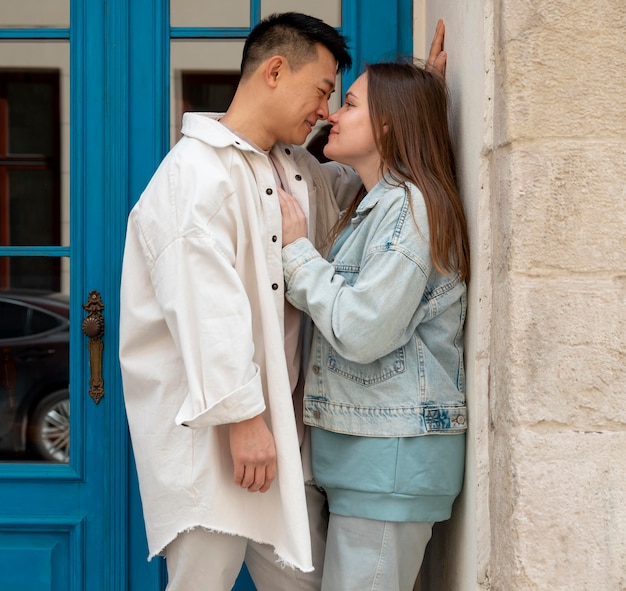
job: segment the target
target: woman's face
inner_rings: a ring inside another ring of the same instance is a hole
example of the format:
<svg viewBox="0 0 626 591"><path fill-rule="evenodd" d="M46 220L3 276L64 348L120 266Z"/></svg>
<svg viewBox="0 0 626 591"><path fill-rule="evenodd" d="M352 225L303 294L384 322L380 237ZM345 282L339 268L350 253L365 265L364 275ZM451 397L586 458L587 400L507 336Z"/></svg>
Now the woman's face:
<svg viewBox="0 0 626 591"><path fill-rule="evenodd" d="M346 94L343 106L337 111L328 117L328 121L333 125L323 153L329 158L355 168L367 186L366 178L375 173L377 183L380 164L380 157L376 147L375 139L369 112L367 90L367 74L365 73L354 82Z"/></svg>

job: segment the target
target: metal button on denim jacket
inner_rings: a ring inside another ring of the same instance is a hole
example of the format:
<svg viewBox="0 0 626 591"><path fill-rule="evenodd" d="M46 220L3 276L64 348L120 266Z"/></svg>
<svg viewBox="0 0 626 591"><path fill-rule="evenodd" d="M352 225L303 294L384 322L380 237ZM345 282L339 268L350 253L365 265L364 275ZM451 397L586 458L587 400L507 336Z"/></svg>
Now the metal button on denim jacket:
<svg viewBox="0 0 626 591"><path fill-rule="evenodd" d="M435 271L430 258L427 214L422 195L416 187L411 186L410 196L404 188L390 186L384 179L362 200L352 221L352 230L330 262L322 258L307 239L301 239L282 249L288 300L311 316L315 326L306 379L304 409L304 422L334 432L373 437L413 436L437 433L463 433L467 427L463 357L463 327L466 311L466 287L459 277L443 275Z"/></svg>

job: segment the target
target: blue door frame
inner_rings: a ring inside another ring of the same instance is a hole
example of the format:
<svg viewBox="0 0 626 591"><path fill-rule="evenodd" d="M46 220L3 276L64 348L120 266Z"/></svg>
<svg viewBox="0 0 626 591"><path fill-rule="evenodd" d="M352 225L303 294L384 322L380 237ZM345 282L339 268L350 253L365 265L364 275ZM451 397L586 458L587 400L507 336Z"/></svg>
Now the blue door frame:
<svg viewBox="0 0 626 591"><path fill-rule="evenodd" d="M0 256L61 256L70 257L72 310L70 315L72 364L70 380L72 393L71 462L66 466L0 464L0 569L0 573L12 571L15 581L25 584L19 573L33 571L32 558L40 547L59 545L53 557L67 566L54 571L49 588L76 591L161 591L166 583L162 559L146 563L147 547L134 465L128 437L117 354L120 271L127 215L169 147L169 48L171 39L245 38L250 29L169 28L169 0L71 0L70 28L54 29L0 29L0 39L56 39L70 42L71 212L71 235L69 247L0 247ZM412 53L412 0L342 0L342 30L348 39L355 67L342 77L343 93L362 70L363 63ZM79 331L84 315L81 305L93 289L99 290L105 305L105 327L103 369L106 396L97 405L81 393L88 390L88 363L85 338ZM250 0L250 23L257 24L261 13L261 0ZM236 589L255 589L244 571ZM23 589L42 589L35 585Z"/></svg>
<svg viewBox="0 0 626 591"><path fill-rule="evenodd" d="M69 28L0 28L0 39L69 43L70 65L70 240L67 246L0 246L0 256L68 257L70 264L70 369L71 427L70 460L68 464L0 463L0 589L55 589L105 591L127 589L127 555L128 457L125 416L119 384L116 353L119 281L117 267L121 251L123 226L126 216L126 181L118 170L121 159L116 150L117 113L106 100L113 76L107 41L114 24L104 2L89 0L71 0ZM104 317L105 324L103 370L105 395L98 404L87 396L89 375L86 340L80 329L85 313L81 307L92 290L98 290L105 304Z"/></svg>

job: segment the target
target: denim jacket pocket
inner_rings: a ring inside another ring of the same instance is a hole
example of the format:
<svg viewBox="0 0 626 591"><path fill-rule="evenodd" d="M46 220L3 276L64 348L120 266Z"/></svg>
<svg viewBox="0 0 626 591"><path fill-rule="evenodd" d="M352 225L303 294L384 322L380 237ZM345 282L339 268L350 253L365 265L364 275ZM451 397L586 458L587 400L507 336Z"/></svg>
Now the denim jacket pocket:
<svg viewBox="0 0 626 591"><path fill-rule="evenodd" d="M365 364L361 364L349 361L341 357L329 344L328 349L327 368L330 372L364 386L370 386L378 384L405 372L406 370L406 356L405 347L403 346L380 358L373 362Z"/></svg>

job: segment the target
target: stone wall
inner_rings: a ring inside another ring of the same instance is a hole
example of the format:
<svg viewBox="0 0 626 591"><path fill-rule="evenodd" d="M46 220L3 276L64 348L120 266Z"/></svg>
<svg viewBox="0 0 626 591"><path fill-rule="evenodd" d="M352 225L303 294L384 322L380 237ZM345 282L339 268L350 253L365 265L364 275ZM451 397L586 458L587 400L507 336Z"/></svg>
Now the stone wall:
<svg viewBox="0 0 626 591"><path fill-rule="evenodd" d="M470 290L473 319L467 327L470 415L475 427L469 434L466 490L457 504L452 522L436 527L422 586L423 591L461 590L624 591L626 587L626 8L625 0L551 0L488 2L479 7L449 0L443 10L448 30L449 84L456 99L454 117L458 125L464 192L474 247L474 284ZM465 54L478 42L484 50L482 94L463 71ZM464 142L481 134L481 150L463 148ZM472 165L479 171L479 183L467 182ZM441 11L441 3L427 2L427 10ZM482 32L476 26L476 10L482 11ZM468 100L474 117L464 114ZM474 25L465 25L468 15L475 17Z"/></svg>
<svg viewBox="0 0 626 591"><path fill-rule="evenodd" d="M491 161L491 200L493 247L493 288L491 382L493 436L491 452L490 504L492 527L490 571L491 588L506 591L514 589L616 591L626 589L626 368L626 3L622 0L609 0L592 3L580 0L545 0L536 2L500 2L495 11L494 151Z"/></svg>

